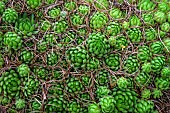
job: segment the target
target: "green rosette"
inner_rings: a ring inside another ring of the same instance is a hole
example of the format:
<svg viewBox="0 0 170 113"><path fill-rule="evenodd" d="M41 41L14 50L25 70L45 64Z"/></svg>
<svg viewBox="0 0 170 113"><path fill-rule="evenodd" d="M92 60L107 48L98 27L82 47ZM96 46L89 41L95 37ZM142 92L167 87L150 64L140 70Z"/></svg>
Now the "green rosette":
<svg viewBox="0 0 170 113"><path fill-rule="evenodd" d="M101 29L105 27L108 21L108 18L106 14L102 12L97 12L93 14L90 19L90 27L93 29Z"/></svg>
<svg viewBox="0 0 170 113"><path fill-rule="evenodd" d="M7 32L4 36L4 43L7 47L8 45L9 50L11 48L15 50L17 50L21 48L22 44L22 42L21 37L16 34L17 33L11 32Z"/></svg>
<svg viewBox="0 0 170 113"><path fill-rule="evenodd" d="M100 33L93 33L91 34L90 34L86 42L88 51L92 56L100 58L104 56L106 56L106 55L110 50L110 45L108 44L108 40L104 37L106 36Z"/></svg>
<svg viewBox="0 0 170 113"><path fill-rule="evenodd" d="M2 20L7 23L15 23L18 18L18 14L15 9L11 8L6 8L8 9L4 9L6 10L4 11L2 16Z"/></svg>

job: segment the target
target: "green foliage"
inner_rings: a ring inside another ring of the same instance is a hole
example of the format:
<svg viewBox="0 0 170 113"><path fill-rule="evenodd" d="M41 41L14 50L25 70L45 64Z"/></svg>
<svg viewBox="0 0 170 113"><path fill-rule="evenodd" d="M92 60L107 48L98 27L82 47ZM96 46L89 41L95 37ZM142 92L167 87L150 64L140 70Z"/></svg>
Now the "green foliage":
<svg viewBox="0 0 170 113"><path fill-rule="evenodd" d="M86 42L87 44L87 48L89 52L92 56L96 56L96 57L100 58L104 56L106 56L106 55L110 50L110 45L108 45L108 40L104 37L106 36L100 33L93 33L91 34L90 34Z"/></svg>
<svg viewBox="0 0 170 113"><path fill-rule="evenodd" d="M95 103L91 103L93 104L89 104L88 107L88 113L100 113L101 110L100 109L99 105Z"/></svg>
<svg viewBox="0 0 170 113"><path fill-rule="evenodd" d="M122 89L114 88L113 91L112 95L114 100L116 101L115 107L117 108L118 112L122 112L124 113L128 112L132 112L134 111L134 107L136 103L137 99L137 95L133 90L127 89Z"/></svg>
<svg viewBox="0 0 170 113"><path fill-rule="evenodd" d="M117 54L110 54L109 56L108 54L108 58L107 56L105 62L108 67L113 70L118 70L120 65L120 56Z"/></svg>
<svg viewBox="0 0 170 113"><path fill-rule="evenodd" d="M5 9L4 13L3 11L2 19L4 22L11 23L15 23L18 18L18 14L15 9L11 8L6 8L8 9Z"/></svg>
<svg viewBox="0 0 170 113"><path fill-rule="evenodd" d="M135 106L135 111L133 112L138 113L153 113L154 107L154 103L152 101L148 100L138 100L136 105Z"/></svg>
<svg viewBox="0 0 170 113"><path fill-rule="evenodd" d="M138 28L132 28L128 30L127 33L129 38L133 43L137 42L141 42L140 41L142 37L142 33L140 29Z"/></svg>
<svg viewBox="0 0 170 113"><path fill-rule="evenodd" d="M90 27L93 29L100 29L104 28L108 21L108 18L106 14L102 12L97 12L93 14L90 19Z"/></svg>
<svg viewBox="0 0 170 113"><path fill-rule="evenodd" d="M42 0L26 0L26 2L29 8L36 9L40 6L41 6L42 2Z"/></svg>
<svg viewBox="0 0 170 113"><path fill-rule="evenodd" d="M25 106L26 102L24 99L17 99L15 103L16 108L19 109L23 109L26 105Z"/></svg>
<svg viewBox="0 0 170 113"><path fill-rule="evenodd" d="M30 36L28 37L32 36L32 35L37 33L37 31L35 31L35 30L38 25L39 24L35 24L35 20L33 19L35 19L33 14L32 13L31 17L28 17L26 13L24 13L22 18L19 19L15 24L15 31L19 33L17 34L24 36L25 37Z"/></svg>
<svg viewBox="0 0 170 113"><path fill-rule="evenodd" d="M135 55L131 55L133 56L129 56L128 59L127 58L124 62L124 69L127 73L131 74L137 71L138 71L139 67L139 64L137 59Z"/></svg>
<svg viewBox="0 0 170 113"><path fill-rule="evenodd" d="M100 98L99 106L100 104L101 107L101 111L104 113L109 113L115 111L115 103L116 103L113 97L111 96L107 96Z"/></svg>
<svg viewBox="0 0 170 113"><path fill-rule="evenodd" d="M4 93L3 94L3 95L8 97L10 98L14 97L18 97L20 93L21 88L20 84L21 86L21 82L19 76L14 70L12 70L4 72L0 78L0 94Z"/></svg>

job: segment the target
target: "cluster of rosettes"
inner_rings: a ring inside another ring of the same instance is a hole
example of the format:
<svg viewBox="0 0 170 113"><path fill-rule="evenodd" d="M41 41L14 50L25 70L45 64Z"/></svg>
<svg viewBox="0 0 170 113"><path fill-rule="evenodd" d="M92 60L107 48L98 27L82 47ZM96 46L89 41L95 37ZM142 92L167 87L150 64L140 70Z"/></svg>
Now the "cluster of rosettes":
<svg viewBox="0 0 170 113"><path fill-rule="evenodd" d="M45 112L49 113L53 112L62 113L158 113L152 100L158 100L167 94L163 92L170 89L170 2L167 0L118 0L114 1L111 0L24 0L18 1L2 0L0 2L0 81L0 104L5 111L13 113L18 112Z"/></svg>

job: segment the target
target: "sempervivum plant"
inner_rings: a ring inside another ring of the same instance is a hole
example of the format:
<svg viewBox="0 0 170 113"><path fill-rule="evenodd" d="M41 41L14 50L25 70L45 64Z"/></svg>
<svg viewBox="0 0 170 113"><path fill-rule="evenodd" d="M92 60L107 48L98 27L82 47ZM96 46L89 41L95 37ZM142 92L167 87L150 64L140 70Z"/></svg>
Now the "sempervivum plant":
<svg viewBox="0 0 170 113"><path fill-rule="evenodd" d="M41 66L38 67L37 65L36 67L34 67L33 71L35 75L36 76L41 79L44 80L45 80L49 77L48 76L49 73L47 69Z"/></svg>
<svg viewBox="0 0 170 113"><path fill-rule="evenodd" d="M161 77L156 77L154 81L157 89L164 90L169 89L170 88L170 84L169 81L170 80L164 79Z"/></svg>
<svg viewBox="0 0 170 113"><path fill-rule="evenodd" d="M82 84L79 79L75 77L73 77L69 78L66 82L67 82L67 87L66 88L69 93L78 93L78 92L83 90L83 88Z"/></svg>
<svg viewBox="0 0 170 113"><path fill-rule="evenodd" d="M79 26L83 24L84 20L85 19L78 14L72 14L71 17L71 23L75 26Z"/></svg>
<svg viewBox="0 0 170 113"><path fill-rule="evenodd" d="M151 93L150 89L145 88L145 90L144 88L141 92L141 97L144 99L149 99L151 97Z"/></svg>
<svg viewBox="0 0 170 113"><path fill-rule="evenodd" d="M163 94L161 90L156 88L154 89L153 90L152 95L153 93L153 98L156 98L154 99L159 98L163 95Z"/></svg>
<svg viewBox="0 0 170 113"><path fill-rule="evenodd" d="M159 23L162 23L166 21L166 14L164 12L160 11L156 11L154 14L154 20Z"/></svg>
<svg viewBox="0 0 170 113"><path fill-rule="evenodd" d="M3 11L2 19L4 22L11 23L15 23L18 18L18 13L14 10L16 9L11 8L7 8L5 11L4 13Z"/></svg>
<svg viewBox="0 0 170 113"><path fill-rule="evenodd" d="M156 39L157 38L157 34L155 29L151 28L147 29L145 29L145 37L146 41L152 41Z"/></svg>
<svg viewBox="0 0 170 113"><path fill-rule="evenodd" d="M17 33L11 32L7 32L4 36L4 44L8 46L8 47L13 49L16 50L20 49L22 45L22 42L21 37L16 34Z"/></svg>
<svg viewBox="0 0 170 113"><path fill-rule="evenodd" d="M26 13L24 13L22 18L19 19L15 24L15 29L17 33L18 31L18 34L25 36L23 37L32 36L32 34L36 34L38 32L35 30L38 25L39 24L35 23L35 22L34 18L35 20L33 13L30 18L28 17Z"/></svg>
<svg viewBox="0 0 170 113"><path fill-rule="evenodd" d="M148 46L144 45L142 47L141 45L138 49L138 51L137 56L140 62L145 62L151 59L152 54L151 53Z"/></svg>
<svg viewBox="0 0 170 113"><path fill-rule="evenodd" d="M63 94L64 85L63 84L59 82L60 83L55 84L50 87L48 91L49 93L49 95L63 95L64 93Z"/></svg>
<svg viewBox="0 0 170 113"><path fill-rule="evenodd" d="M139 98L136 105L135 103L135 108L134 113L153 113L154 109L154 103L152 101L148 100L139 100Z"/></svg>
<svg viewBox="0 0 170 113"><path fill-rule="evenodd" d="M45 111L50 113L51 111L51 113L54 112L61 113L65 113L66 107L67 102L66 101L63 96L58 96L60 97L50 97L48 100L47 104L45 106Z"/></svg>
<svg viewBox="0 0 170 113"><path fill-rule="evenodd" d="M74 65L74 68L80 68L85 69L86 67L86 63L88 62L89 58L88 52L86 51L84 47L80 46L76 47L73 47L66 51L66 54L67 58L71 63L72 64Z"/></svg>
<svg viewBox="0 0 170 113"><path fill-rule="evenodd" d="M122 89L126 89L128 85L128 80L126 78L122 77L121 76L118 80L117 78L117 84L118 88Z"/></svg>
<svg viewBox="0 0 170 113"><path fill-rule="evenodd" d="M105 96L109 96L107 95L111 92L110 89L109 89L105 86L98 86L96 92L95 91L97 98L101 98Z"/></svg>
<svg viewBox="0 0 170 113"><path fill-rule="evenodd" d="M110 55L106 57L105 62L108 67L113 70L114 70L114 71L119 69L120 65L120 56L117 54L110 54Z"/></svg>
<svg viewBox="0 0 170 113"><path fill-rule="evenodd" d="M103 86L108 84L109 80L109 75L110 75L108 71L104 70L102 70L97 74L96 78L96 82L101 86L102 85Z"/></svg>
<svg viewBox="0 0 170 113"><path fill-rule="evenodd" d="M67 10L70 11L74 10L76 7L76 2L72 1L68 1L70 2L65 2L65 4L64 5Z"/></svg>
<svg viewBox="0 0 170 113"><path fill-rule="evenodd" d="M42 4L42 0L26 0L28 7L35 9L36 9Z"/></svg>
<svg viewBox="0 0 170 113"><path fill-rule="evenodd" d="M19 109L23 109L26 105L26 101L23 99L17 99L15 103L16 108Z"/></svg>
<svg viewBox="0 0 170 113"><path fill-rule="evenodd" d="M63 20L55 22L54 27L54 31L57 33L61 33L65 32L68 27L67 22L68 21Z"/></svg>
<svg viewBox="0 0 170 113"><path fill-rule="evenodd" d="M150 0L140 0L140 2L138 4L138 9L148 11L149 10L153 10L155 8L156 4Z"/></svg>
<svg viewBox="0 0 170 113"><path fill-rule="evenodd" d="M105 31L106 33L106 35L110 36L114 36L118 35L121 31L121 27L118 23L114 22L110 22L108 26L107 26Z"/></svg>
<svg viewBox="0 0 170 113"><path fill-rule="evenodd" d="M7 71L2 74L0 78L0 94L4 94L4 96L6 96L10 98L13 97L17 97L19 96L21 87L20 88L21 82L19 76L14 70L10 70L9 72Z"/></svg>
<svg viewBox="0 0 170 113"><path fill-rule="evenodd" d="M2 1L0 1L0 14L2 14L4 12L5 8L5 3Z"/></svg>
<svg viewBox="0 0 170 113"><path fill-rule="evenodd" d="M123 15L121 10L118 8L114 8L109 11L109 15L114 19L121 19Z"/></svg>
<svg viewBox="0 0 170 113"><path fill-rule="evenodd" d="M60 15L61 9L58 7L54 7L56 8L52 8L52 9L48 11L48 14L50 18L55 19L59 17Z"/></svg>
<svg viewBox="0 0 170 113"><path fill-rule="evenodd" d="M123 112L124 113L128 112L132 112L134 111L134 107L136 103L137 99L137 95L133 90L127 89L123 89L115 88L113 89L113 93L112 95L114 99L116 102L115 106L119 112Z"/></svg>
<svg viewBox="0 0 170 113"><path fill-rule="evenodd" d="M78 102L74 100L70 101L67 105L67 111L71 113L79 113L80 112L81 113L82 112L82 108L79 102Z"/></svg>
<svg viewBox="0 0 170 113"><path fill-rule="evenodd" d="M152 59L151 64L151 68L153 72L160 72L163 67L165 64L165 56L156 56Z"/></svg>
<svg viewBox="0 0 170 113"><path fill-rule="evenodd" d="M24 63L30 63L34 57L34 55L32 51L23 50L20 54L19 59Z"/></svg>
<svg viewBox="0 0 170 113"><path fill-rule="evenodd" d="M104 37L106 36L100 33L93 33L91 34L90 34L86 42L87 44L87 48L89 52L92 56L96 56L96 57L100 58L104 56L106 56L106 55L110 50L110 45L108 44L108 40Z"/></svg>
<svg viewBox="0 0 170 113"><path fill-rule="evenodd" d="M31 96L33 94L37 91L40 83L37 79L31 76L28 78L27 77L23 83L24 86L23 91L25 96L28 97L26 96Z"/></svg>
<svg viewBox="0 0 170 113"><path fill-rule="evenodd" d="M158 10L159 10L163 12L168 12L170 9L168 3L164 2L160 2L159 4L158 2Z"/></svg>
<svg viewBox="0 0 170 113"><path fill-rule="evenodd" d="M51 27L51 23L47 20L45 20L41 22L41 28L40 28L43 32L49 30Z"/></svg>
<svg viewBox="0 0 170 113"><path fill-rule="evenodd" d="M90 27L93 29L100 29L104 28L108 21L108 18L106 14L102 12L97 12L95 13L94 13L90 19Z"/></svg>
<svg viewBox="0 0 170 113"><path fill-rule="evenodd" d="M29 76L30 72L30 70L29 66L25 64L21 64L18 68L17 70L20 76L22 77Z"/></svg>
<svg viewBox="0 0 170 113"><path fill-rule="evenodd" d="M132 15L134 16L131 16L129 22L131 27L132 26L140 26L141 24L140 20L136 15Z"/></svg>
<svg viewBox="0 0 170 113"><path fill-rule="evenodd" d="M58 61L59 57L57 54L58 53L52 52L51 52L47 54L46 61L48 65L56 65Z"/></svg>
<svg viewBox="0 0 170 113"><path fill-rule="evenodd" d="M167 22L163 23L161 26L161 30L165 32L169 32L170 30L170 24Z"/></svg>
<svg viewBox="0 0 170 113"><path fill-rule="evenodd" d="M170 68L168 67L164 67L161 72L161 76L162 78L166 78L170 79Z"/></svg>
<svg viewBox="0 0 170 113"><path fill-rule="evenodd" d="M92 57L94 58L90 58L88 64L87 62L87 66L86 69L89 70L95 70L100 68L100 61L96 58Z"/></svg>
<svg viewBox="0 0 170 113"><path fill-rule="evenodd" d="M87 15L89 13L90 9L90 7L86 5L80 5L78 8L78 12L82 15Z"/></svg>
<svg viewBox="0 0 170 113"><path fill-rule="evenodd" d="M164 47L161 41L157 41L150 44L150 49L153 54L161 54L163 51L163 47Z"/></svg>
<svg viewBox="0 0 170 113"><path fill-rule="evenodd" d="M128 30L127 33L129 38L133 43L136 42L140 42L140 41L142 37L142 33L140 29L138 28L132 28Z"/></svg>
<svg viewBox="0 0 170 113"><path fill-rule="evenodd" d="M39 111L41 107L41 102L39 102L39 101L36 97L35 100L31 102L31 110L34 111Z"/></svg>
<svg viewBox="0 0 170 113"><path fill-rule="evenodd" d="M98 104L96 103L91 103L93 104L89 104L88 107L88 113L102 113L100 112L101 110Z"/></svg>
<svg viewBox="0 0 170 113"><path fill-rule="evenodd" d="M154 15L151 13L143 13L142 15L142 19L143 19L145 24L151 26L153 26L155 23L153 17Z"/></svg>
<svg viewBox="0 0 170 113"><path fill-rule="evenodd" d="M151 80L151 77L148 73L142 72L138 74L135 78L136 85L140 87L140 88L145 87L146 87L150 84Z"/></svg>
<svg viewBox="0 0 170 113"><path fill-rule="evenodd" d="M109 44L115 48L117 50L122 50L128 46L128 41L125 36L121 35L122 36L118 36L115 38L116 37L111 37L107 40L109 40Z"/></svg>
<svg viewBox="0 0 170 113"><path fill-rule="evenodd" d="M104 113L110 113L117 112L117 110L115 106L116 102L112 96L107 96L100 98L99 103L99 104L101 107L101 111Z"/></svg>
<svg viewBox="0 0 170 113"><path fill-rule="evenodd" d="M135 55L132 55L128 57L129 58L125 60L124 63L124 69L127 73L131 74L137 71L138 71L139 67L139 63Z"/></svg>

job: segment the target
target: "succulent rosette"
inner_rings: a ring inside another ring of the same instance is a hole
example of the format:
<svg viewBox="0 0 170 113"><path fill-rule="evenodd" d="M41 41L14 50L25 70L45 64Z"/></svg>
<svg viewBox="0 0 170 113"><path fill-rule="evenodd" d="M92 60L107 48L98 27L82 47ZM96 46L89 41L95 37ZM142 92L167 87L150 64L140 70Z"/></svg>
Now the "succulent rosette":
<svg viewBox="0 0 170 113"><path fill-rule="evenodd" d="M22 77L29 76L30 72L30 70L29 66L25 64L21 64L18 68L17 70L20 76Z"/></svg>
<svg viewBox="0 0 170 113"><path fill-rule="evenodd" d="M109 5L109 1L107 0L99 0L95 2L94 3L95 7L99 9L108 9Z"/></svg>
<svg viewBox="0 0 170 113"><path fill-rule="evenodd" d="M124 62L124 69L127 73L131 74L139 70L139 63L135 55L131 55L133 56L129 56L128 59L127 58Z"/></svg>
<svg viewBox="0 0 170 113"><path fill-rule="evenodd" d="M120 66L120 55L116 54L110 54L109 56L108 54L108 58L107 56L105 62L108 67L113 70L118 70Z"/></svg>
<svg viewBox="0 0 170 113"><path fill-rule="evenodd" d="M15 23L18 18L18 14L15 9L11 8L7 8L5 11L4 13L3 11L2 19L4 22L11 23Z"/></svg>
<svg viewBox="0 0 170 113"><path fill-rule="evenodd" d="M97 12L93 14L90 19L90 27L93 29L100 29L104 28L108 21L108 18L106 14L102 12Z"/></svg>
<svg viewBox="0 0 170 113"><path fill-rule="evenodd" d="M67 22L63 20L55 22L54 29L55 32L58 33L62 33L66 31L68 27Z"/></svg>
<svg viewBox="0 0 170 113"><path fill-rule="evenodd" d="M137 113L153 113L154 109L154 103L152 101L148 100L138 100L136 106L135 104L135 108L134 112Z"/></svg>
<svg viewBox="0 0 170 113"><path fill-rule="evenodd" d="M43 0L26 0L26 2L28 6L29 7L33 9L37 9L40 5L41 7L42 1Z"/></svg>
<svg viewBox="0 0 170 113"><path fill-rule="evenodd" d="M132 112L134 111L134 107L136 103L137 99L137 94L132 90L128 89L124 89L114 88L113 91L112 95L114 100L115 100L116 104L115 102L115 108L113 108L118 110L118 112L122 112L124 113L128 112Z"/></svg>
<svg viewBox="0 0 170 113"><path fill-rule="evenodd" d="M15 31L18 32L19 35L23 35L25 37L30 36L28 37L32 36L32 35L37 33L39 31L36 31L36 27L38 26L38 23L35 23L35 22L34 18L35 20L33 13L29 18L25 12L23 16L23 17L18 20L15 24Z"/></svg>
<svg viewBox="0 0 170 113"><path fill-rule="evenodd" d="M145 37L146 41L152 41L156 39L157 38L157 34L155 29L151 28L147 29L145 31Z"/></svg>
<svg viewBox="0 0 170 113"><path fill-rule="evenodd" d="M47 104L45 106L45 111L48 112L53 112L62 113L66 113L67 103L67 102L64 98L63 96L58 96L60 97L50 97L48 100Z"/></svg>
<svg viewBox="0 0 170 113"><path fill-rule="evenodd" d="M110 50L110 45L108 44L108 40L104 37L106 36L100 33L93 33L91 34L90 34L86 42L87 44L87 48L89 52L92 56L96 56L96 57L100 58L104 56L106 56L106 55Z"/></svg>
<svg viewBox="0 0 170 113"><path fill-rule="evenodd" d="M140 29L138 28L132 28L128 30L127 33L130 40L134 43L136 42L136 43L141 41L142 37L142 33Z"/></svg>
<svg viewBox="0 0 170 113"><path fill-rule="evenodd" d="M19 95L21 91L20 92L21 88L21 82L19 76L14 70L9 70L11 71L7 71L2 74L0 78L0 94L4 94L3 95L10 98L15 97L19 97Z"/></svg>
<svg viewBox="0 0 170 113"><path fill-rule="evenodd" d="M142 72L138 74L135 78L136 85L140 87L140 88L145 87L146 87L150 84L151 80L151 77L148 73Z"/></svg>
<svg viewBox="0 0 170 113"><path fill-rule="evenodd" d="M118 35L121 31L121 27L118 23L114 22L110 22L110 23L106 28L105 33L106 31L106 35L110 36L114 36Z"/></svg>
<svg viewBox="0 0 170 113"><path fill-rule="evenodd" d="M54 7L56 8L52 8L52 9L48 11L48 14L50 18L55 19L59 17L60 15L61 9L58 7Z"/></svg>
<svg viewBox="0 0 170 113"><path fill-rule="evenodd" d="M121 19L123 15L121 10L118 8L113 8L109 11L109 15L114 19Z"/></svg>
<svg viewBox="0 0 170 113"><path fill-rule="evenodd" d="M153 72L158 72L159 73L165 64L165 57L163 56L157 56L153 58L151 62L151 68Z"/></svg>
<svg viewBox="0 0 170 113"><path fill-rule="evenodd" d="M85 15L89 14L90 10L90 7L86 5L80 5L78 8L78 10L81 15Z"/></svg>
<svg viewBox="0 0 170 113"><path fill-rule="evenodd" d="M98 86L95 93L96 93L97 98L101 98L105 96L109 96L107 95L111 92L110 89L109 89L105 86Z"/></svg>
<svg viewBox="0 0 170 113"><path fill-rule="evenodd" d="M26 104L26 101L23 99L17 99L15 103L15 105L17 109L21 109L25 108Z"/></svg>
<svg viewBox="0 0 170 113"><path fill-rule="evenodd" d="M86 64L87 62L88 64L89 58L88 52L83 48L85 47L79 46L78 47L74 47L69 49L68 51L67 49L66 55L67 53L67 58L71 63L72 64L73 64L75 68L80 68L85 69L87 67Z"/></svg>
<svg viewBox="0 0 170 113"><path fill-rule="evenodd" d="M166 14L165 13L161 11L158 11L154 13L154 20L159 23L162 23L166 21Z"/></svg>
<svg viewBox="0 0 170 113"><path fill-rule="evenodd" d="M101 111L105 113L108 113L117 111L116 107L115 106L116 102L112 96L107 96L100 98L99 103L99 104L101 107Z"/></svg>
<svg viewBox="0 0 170 113"><path fill-rule="evenodd" d="M152 53L150 51L149 47L145 45L139 47L137 56L140 62L145 62L151 59Z"/></svg>

